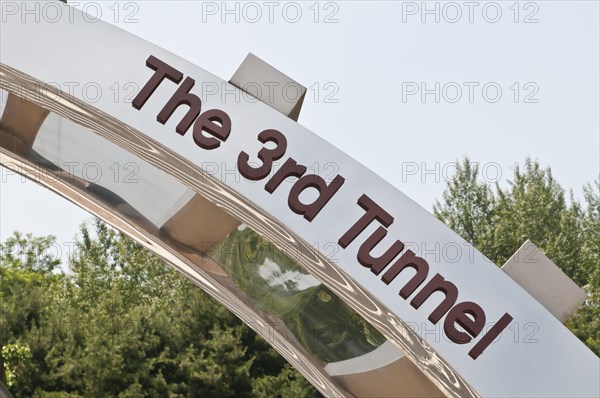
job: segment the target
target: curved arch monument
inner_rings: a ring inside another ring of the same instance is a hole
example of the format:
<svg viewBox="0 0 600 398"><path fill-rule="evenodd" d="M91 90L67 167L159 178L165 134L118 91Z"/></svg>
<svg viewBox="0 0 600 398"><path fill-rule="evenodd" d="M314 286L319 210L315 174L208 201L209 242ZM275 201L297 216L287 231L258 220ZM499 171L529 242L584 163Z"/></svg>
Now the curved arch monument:
<svg viewBox="0 0 600 398"><path fill-rule="evenodd" d="M59 21L26 22L6 14L1 25L0 82L6 99L0 112L1 164L39 183L113 225L161 257L227 307L264 338L326 396L558 396L599 397L600 360L564 326L557 314L438 220L384 180L296 122L301 106L301 94L295 103L258 100L239 88L251 80L298 84L250 55L229 83L159 47L61 4L62 16ZM117 82L140 88L131 97L131 103L116 102L108 95L91 98L57 89L55 82L95 82L106 88ZM105 170L116 163L136 169L135 178L115 180L111 174L92 175L69 165L93 162ZM467 254L452 262L422 253L418 248L459 244ZM515 339L509 329L513 323L534 323L538 329L535 343ZM209 84L223 87L230 96L206 98L201 90ZM357 118L373 117L367 106ZM366 138L386 140L383 134Z"/></svg>

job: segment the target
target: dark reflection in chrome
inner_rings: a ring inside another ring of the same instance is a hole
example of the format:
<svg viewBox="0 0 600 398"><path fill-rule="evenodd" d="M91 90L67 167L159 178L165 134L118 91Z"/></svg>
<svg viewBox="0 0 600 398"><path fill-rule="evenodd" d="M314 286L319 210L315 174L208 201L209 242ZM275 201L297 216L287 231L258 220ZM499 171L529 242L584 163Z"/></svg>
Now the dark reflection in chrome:
<svg viewBox="0 0 600 398"><path fill-rule="evenodd" d="M233 231L214 249L208 254L220 264L246 294L253 299L257 308L282 320L304 348L325 363L344 360L360 356L373 350L385 342L385 338L360 316L314 277L306 272L287 256L249 228L242 226Z"/></svg>

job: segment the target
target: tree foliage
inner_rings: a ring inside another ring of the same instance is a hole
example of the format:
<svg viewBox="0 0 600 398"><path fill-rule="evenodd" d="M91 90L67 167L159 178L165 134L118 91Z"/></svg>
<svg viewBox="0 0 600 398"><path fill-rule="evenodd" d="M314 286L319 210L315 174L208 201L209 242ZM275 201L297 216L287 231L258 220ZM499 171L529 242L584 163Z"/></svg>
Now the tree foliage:
<svg viewBox="0 0 600 398"><path fill-rule="evenodd" d="M571 193L569 201L565 200L565 192L552 175L550 168L542 168L537 161L527 159L522 169L517 167L507 189L501 189L498 184L493 187L478 179L478 166L465 157L458 165L456 174L448 181L442 200L434 204L434 214L499 266L503 265L528 238L562 269L572 279L589 294L589 300L567 321L567 326L598 355L600 351L600 190L599 180L584 187L584 204L577 202Z"/></svg>
<svg viewBox="0 0 600 398"><path fill-rule="evenodd" d="M61 272L56 259L47 254L54 241L50 238L37 238L15 234L2 245L2 259L0 263L2 304L0 308L1 329L0 344L4 349L3 383L10 376L9 389L17 397L246 397L271 395L265 391L278 391L283 396L307 396L315 390L271 348L227 310L174 270L126 237L97 220L92 231L86 226L82 227L76 253L70 261L70 272Z"/></svg>

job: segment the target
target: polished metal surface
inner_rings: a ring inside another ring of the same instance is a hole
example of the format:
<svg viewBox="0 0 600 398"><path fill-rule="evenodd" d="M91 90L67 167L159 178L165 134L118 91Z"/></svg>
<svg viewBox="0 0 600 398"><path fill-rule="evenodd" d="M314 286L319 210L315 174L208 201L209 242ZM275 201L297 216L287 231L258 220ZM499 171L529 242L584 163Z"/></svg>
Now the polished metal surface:
<svg viewBox="0 0 600 398"><path fill-rule="evenodd" d="M330 363L325 366L325 370L330 376L358 397L399 398L415 398L420 397L425 398L444 397L442 393L407 357L388 341L376 349L363 355L346 360Z"/></svg>

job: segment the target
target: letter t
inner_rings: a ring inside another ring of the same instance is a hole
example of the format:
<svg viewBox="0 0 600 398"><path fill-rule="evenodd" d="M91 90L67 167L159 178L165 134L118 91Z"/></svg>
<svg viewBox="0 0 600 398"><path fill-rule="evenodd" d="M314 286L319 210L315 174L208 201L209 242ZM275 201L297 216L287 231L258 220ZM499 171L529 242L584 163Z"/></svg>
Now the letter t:
<svg viewBox="0 0 600 398"><path fill-rule="evenodd" d="M364 194L358 199L358 203L364 210L368 211L337 241L342 248L345 248L352 243L352 242L372 221L377 220L386 227L390 226L394 219L391 215L384 210L365 194Z"/></svg>
<svg viewBox="0 0 600 398"><path fill-rule="evenodd" d="M140 110L149 98L163 81L165 77L179 85L183 77L183 74L177 70L152 55L146 60L146 66L156 71L150 79L134 99L131 105L138 110Z"/></svg>

